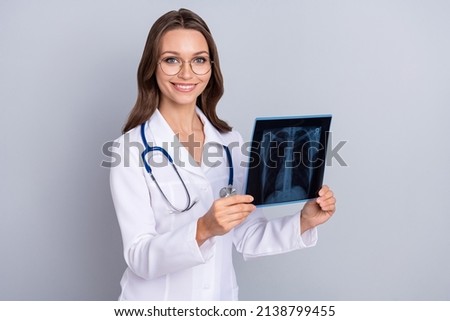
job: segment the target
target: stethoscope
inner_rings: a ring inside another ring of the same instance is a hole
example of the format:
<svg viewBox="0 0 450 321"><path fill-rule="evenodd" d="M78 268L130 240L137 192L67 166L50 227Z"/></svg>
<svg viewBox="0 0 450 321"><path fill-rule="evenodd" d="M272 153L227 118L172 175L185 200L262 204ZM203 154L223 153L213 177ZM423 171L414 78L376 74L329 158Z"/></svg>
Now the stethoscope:
<svg viewBox="0 0 450 321"><path fill-rule="evenodd" d="M147 172L150 176L160 192L163 197L172 209L179 213L185 212L191 209L197 202L196 200L192 201L191 196L188 190L184 181L178 171L174 163L172 158L169 154L164 148L157 146L151 146L149 145L145 136L145 122L141 126L141 136L145 149L141 154L144 166ZM185 191L186 197L186 206L183 208L179 208L173 205L167 197L161 188L159 184L153 174L152 169L146 159L147 154L156 151L160 152L168 160L176 174L180 180ZM219 191L219 195L221 198L230 196L236 194L236 190L233 187L233 181L234 173L231 153L227 145L222 145L222 146L226 153L229 169L229 173L228 186L224 187Z"/></svg>

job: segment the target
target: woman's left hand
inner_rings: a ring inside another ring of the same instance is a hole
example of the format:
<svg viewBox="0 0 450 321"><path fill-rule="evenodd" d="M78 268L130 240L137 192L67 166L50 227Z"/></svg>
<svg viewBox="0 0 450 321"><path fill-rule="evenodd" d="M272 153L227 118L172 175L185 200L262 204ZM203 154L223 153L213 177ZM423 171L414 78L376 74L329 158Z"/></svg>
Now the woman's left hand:
<svg viewBox="0 0 450 321"><path fill-rule="evenodd" d="M319 192L319 197L314 200L311 200L306 203L301 212L300 220L301 222L301 233L302 233L316 226L324 223L329 220L334 213L336 208L336 200L333 193L327 185L323 185Z"/></svg>

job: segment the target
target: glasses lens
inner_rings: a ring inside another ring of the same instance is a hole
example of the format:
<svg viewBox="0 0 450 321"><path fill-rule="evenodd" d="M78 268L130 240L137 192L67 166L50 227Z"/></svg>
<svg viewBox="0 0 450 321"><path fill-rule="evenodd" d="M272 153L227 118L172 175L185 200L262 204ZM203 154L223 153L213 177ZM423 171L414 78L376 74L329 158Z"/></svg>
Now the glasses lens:
<svg viewBox="0 0 450 321"><path fill-rule="evenodd" d="M168 75L175 75L180 71L182 63L177 59L173 58L168 58L161 60L160 65L163 72Z"/></svg>
<svg viewBox="0 0 450 321"><path fill-rule="evenodd" d="M193 72L198 75L203 75L207 73L211 70L211 61L207 58L196 58L191 61L191 67Z"/></svg>

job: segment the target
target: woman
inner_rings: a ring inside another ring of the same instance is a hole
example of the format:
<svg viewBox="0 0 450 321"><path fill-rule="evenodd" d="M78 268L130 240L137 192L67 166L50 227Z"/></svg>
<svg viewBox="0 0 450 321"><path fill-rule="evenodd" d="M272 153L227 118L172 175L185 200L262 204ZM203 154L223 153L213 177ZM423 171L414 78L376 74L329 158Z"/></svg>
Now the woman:
<svg viewBox="0 0 450 321"><path fill-rule="evenodd" d="M217 50L209 29L201 18L189 10L182 9L166 13L156 21L150 31L138 71L138 98L116 147L124 162L111 169L111 190L123 240L125 262L128 266L121 280L121 300L238 300L238 290L232 260L232 245L247 258L282 253L315 245L317 237L316 226L328 220L335 211L335 200L331 191L326 186L322 188L317 199L306 203L300 213L268 221L252 203L252 195L242 195L247 171L242 165L246 160L238 147L243 144L241 136L216 115L216 105L223 93L223 83ZM228 197L221 197L221 189L229 183L231 177L234 190ZM234 173L229 172L232 164Z"/></svg>

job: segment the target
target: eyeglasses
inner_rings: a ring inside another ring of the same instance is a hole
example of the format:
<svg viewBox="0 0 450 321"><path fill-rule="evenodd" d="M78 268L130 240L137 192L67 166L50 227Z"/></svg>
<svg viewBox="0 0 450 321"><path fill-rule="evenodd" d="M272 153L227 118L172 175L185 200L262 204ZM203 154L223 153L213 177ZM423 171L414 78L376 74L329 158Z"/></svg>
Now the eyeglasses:
<svg viewBox="0 0 450 321"><path fill-rule="evenodd" d="M204 75L208 73L211 69L213 62L207 57L198 57L194 58L190 61L183 61L177 57L167 57L160 60L158 64L160 65L161 69L166 75L171 76L177 75L181 70L184 63L189 63L190 66L193 73L197 75Z"/></svg>

